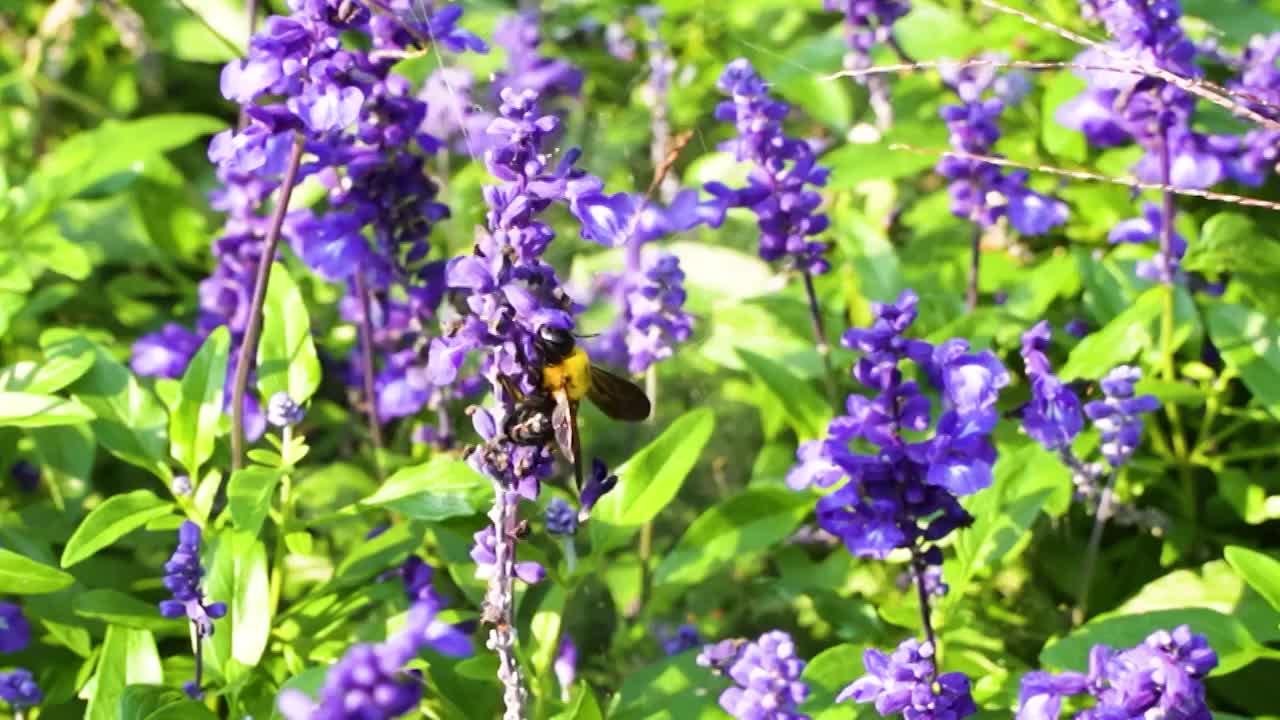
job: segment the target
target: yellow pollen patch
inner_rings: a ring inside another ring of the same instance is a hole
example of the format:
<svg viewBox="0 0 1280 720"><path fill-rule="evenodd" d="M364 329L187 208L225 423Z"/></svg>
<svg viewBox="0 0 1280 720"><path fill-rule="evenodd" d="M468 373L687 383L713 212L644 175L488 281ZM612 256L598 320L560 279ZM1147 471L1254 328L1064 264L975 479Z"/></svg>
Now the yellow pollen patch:
<svg viewBox="0 0 1280 720"><path fill-rule="evenodd" d="M578 346L567 358L557 365L544 367L543 372L543 381L544 387L551 391L563 389L571 400L576 401L580 400L586 395L590 385L590 360L588 354Z"/></svg>

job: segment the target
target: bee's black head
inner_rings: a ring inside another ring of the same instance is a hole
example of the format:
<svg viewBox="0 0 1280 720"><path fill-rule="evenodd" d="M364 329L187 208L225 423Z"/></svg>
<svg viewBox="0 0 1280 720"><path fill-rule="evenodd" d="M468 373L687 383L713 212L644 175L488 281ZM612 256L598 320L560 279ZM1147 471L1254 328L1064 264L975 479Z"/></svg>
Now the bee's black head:
<svg viewBox="0 0 1280 720"><path fill-rule="evenodd" d="M542 354L544 365L555 365L561 362L573 352L576 344L573 335L570 331L550 325L543 325L538 329L536 342L538 350Z"/></svg>

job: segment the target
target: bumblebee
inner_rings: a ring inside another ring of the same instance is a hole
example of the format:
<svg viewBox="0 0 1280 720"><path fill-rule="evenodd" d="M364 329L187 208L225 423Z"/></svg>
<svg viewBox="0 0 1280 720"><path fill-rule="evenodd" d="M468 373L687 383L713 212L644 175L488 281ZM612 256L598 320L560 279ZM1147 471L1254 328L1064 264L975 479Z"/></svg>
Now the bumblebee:
<svg viewBox="0 0 1280 720"><path fill-rule="evenodd" d="M507 436L514 442L527 445L544 445L554 440L565 459L573 465L576 488L581 491L584 480L584 475L578 426L578 406L585 396L610 418L635 423L648 419L652 405L642 389L632 382L591 363L587 352L578 346L571 332L552 326L544 325L538 329L535 346L542 358L541 386L537 392L522 396L512 388L508 388L517 398L516 408L504 425Z"/></svg>

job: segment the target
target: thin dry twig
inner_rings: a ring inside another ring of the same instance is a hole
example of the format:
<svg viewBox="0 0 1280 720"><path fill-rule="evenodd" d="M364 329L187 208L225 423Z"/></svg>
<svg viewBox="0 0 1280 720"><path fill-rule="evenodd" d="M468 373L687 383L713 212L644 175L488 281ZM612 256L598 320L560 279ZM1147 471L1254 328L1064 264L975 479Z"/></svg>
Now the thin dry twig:
<svg viewBox="0 0 1280 720"><path fill-rule="evenodd" d="M1103 182L1145 190L1154 190L1239 205L1263 208L1273 210L1280 210L1280 203L1244 196L1198 189L1172 186L1160 183L1142 181L1132 176L1110 176L1084 171L1063 169L1051 166L1031 164L1005 158L947 150L921 148L902 143L891 143L888 149L938 157L951 157L959 159L987 162L995 165L1066 177L1081 180Z"/></svg>

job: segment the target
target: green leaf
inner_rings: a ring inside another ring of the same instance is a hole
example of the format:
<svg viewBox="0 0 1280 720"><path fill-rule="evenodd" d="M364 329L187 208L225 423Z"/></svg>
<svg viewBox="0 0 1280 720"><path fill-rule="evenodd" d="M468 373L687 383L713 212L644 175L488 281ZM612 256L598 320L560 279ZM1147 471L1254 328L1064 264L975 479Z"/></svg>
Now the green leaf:
<svg viewBox="0 0 1280 720"><path fill-rule="evenodd" d="M850 670L863 668L863 646L845 643L825 649L807 663L800 678L810 687L810 698L802 709L813 711L829 709L821 714L822 720L834 720L838 718L854 718L857 714L853 702L838 706L834 705L835 698L858 674Z"/></svg>
<svg viewBox="0 0 1280 720"><path fill-rule="evenodd" d="M1258 658L1278 655L1256 641L1240 621L1230 616L1204 608L1155 611L1138 615L1122 615L1106 614L1097 617L1065 637L1049 642L1039 655L1042 666L1086 672L1090 648L1099 643L1118 649L1135 646L1156 630L1171 630L1185 623L1197 633L1205 636L1218 655L1220 664L1210 675L1225 675L1241 668Z"/></svg>
<svg viewBox="0 0 1280 720"><path fill-rule="evenodd" d="M1070 473L1058 460L1037 444L1029 443L1014 451L1002 447L994 470L993 486L971 498L966 506L975 519L971 528L957 535L955 560L948 560L944 573L951 587L946 603L959 601L978 572L983 569L993 570L1005 561L1018 544L1025 540L1036 517L1054 497L1069 499L1071 492Z"/></svg>
<svg viewBox="0 0 1280 720"><path fill-rule="evenodd" d="M180 395L170 418L169 431L172 457L183 465L190 477L198 477L200 467L212 454L223 411L223 390L226 384L226 374L230 344L230 335L227 326L220 326L211 333L189 364L182 379Z"/></svg>
<svg viewBox="0 0 1280 720"><path fill-rule="evenodd" d="M1280 612L1280 562L1268 555L1241 546L1228 546L1224 552L1226 559L1233 569L1278 612Z"/></svg>
<svg viewBox="0 0 1280 720"><path fill-rule="evenodd" d="M744 365L759 378L780 403L791 426L801 441L823 437L832 412L829 404L812 385L794 374L785 366L748 350L739 348L737 352Z"/></svg>
<svg viewBox="0 0 1280 720"><path fill-rule="evenodd" d="M984 46L984 35L965 20L964 16L952 10L933 4L920 3L911 9L913 10L894 24L894 34L902 44L908 56L918 61L966 57Z"/></svg>
<svg viewBox="0 0 1280 720"><path fill-rule="evenodd" d="M90 424L98 442L121 459L150 471L166 482L173 477L167 463L168 445L166 437L167 419L164 408L152 394L140 385L131 372L118 362L104 349L75 332L63 329L54 329L45 332L40 339L46 358L54 358L70 355L78 356L88 350L94 352L95 360L89 371L69 387L70 392L97 416Z"/></svg>
<svg viewBox="0 0 1280 720"><path fill-rule="evenodd" d="M696 665L695 659L696 653L686 652L662 660L628 673L618 690L611 699L606 716L612 720L707 720L723 718L724 714L717 704L718 695L728 684L727 679L712 674L707 670Z"/></svg>
<svg viewBox="0 0 1280 720"><path fill-rule="evenodd" d="M277 469L258 466L253 466L232 472L227 491L228 508L233 522L237 528L255 536L258 534L271 506L272 493L282 478L282 473Z"/></svg>
<svg viewBox="0 0 1280 720"><path fill-rule="evenodd" d="M125 593L116 590L99 588L76 594L72 602L73 611L80 616L95 619L118 626L159 632L181 630L186 623L160 616L154 604L145 602Z"/></svg>
<svg viewBox="0 0 1280 720"><path fill-rule="evenodd" d="M376 537L365 541L348 552L335 570L333 579L329 583L330 588L349 587L363 582L403 559L408 553L419 545L421 540L411 523L401 523L394 525Z"/></svg>
<svg viewBox="0 0 1280 720"><path fill-rule="evenodd" d="M94 413L87 407L74 399L54 396L21 392L0 392L0 426L32 428L80 424L94 418Z"/></svg>
<svg viewBox="0 0 1280 720"><path fill-rule="evenodd" d="M86 720L119 720L125 688L131 684L158 684L163 682L163 671L154 639L150 632L109 625L104 639L95 677L85 716Z"/></svg>
<svg viewBox="0 0 1280 720"><path fill-rule="evenodd" d="M284 392L296 403L302 404L313 395L321 380L321 369L311 334L310 320L303 297L287 268L276 262L272 269L263 312L262 338L259 345L257 370L258 386L262 398L268 399L278 392Z"/></svg>
<svg viewBox="0 0 1280 720"><path fill-rule="evenodd" d="M579 682L575 688L572 700L564 711L554 716L553 720L603 720L604 716L595 695L590 686L585 682Z"/></svg>
<svg viewBox="0 0 1280 720"><path fill-rule="evenodd" d="M148 684L131 684L125 688L120 698L119 713L120 720L216 720L216 716L203 705L190 699L180 689Z"/></svg>
<svg viewBox="0 0 1280 720"><path fill-rule="evenodd" d="M689 585L700 582L717 570L737 558L743 558L779 543L792 533L813 505L813 496L779 487L750 488L709 509L696 519L662 561L655 572L654 583L657 587Z"/></svg>
<svg viewBox="0 0 1280 720"><path fill-rule="evenodd" d="M59 391L84 375L94 363L94 354L90 348L81 348L78 354L70 353L47 359L43 363L21 362L0 372L0 390L14 392L23 392L41 394L49 394Z"/></svg>
<svg viewBox="0 0 1280 720"><path fill-rule="evenodd" d="M1041 140L1046 150L1061 158L1081 163L1087 159L1087 144L1083 132L1065 127L1056 121L1056 113L1061 105L1077 97L1086 86L1086 82L1069 72L1059 72L1049 84L1042 99Z"/></svg>
<svg viewBox="0 0 1280 720"><path fill-rule="evenodd" d="M567 596L563 585L551 584L542 592L530 623L532 642L529 649L531 656L534 677L545 677L550 673L559 648L563 618Z"/></svg>
<svg viewBox="0 0 1280 720"><path fill-rule="evenodd" d="M1155 340L1152 325L1162 310L1163 288L1151 288L1137 298L1135 302L1099 330L1082 340L1072 351L1060 374L1064 380L1083 378L1097 379L1117 365L1130 361L1141 351L1154 346Z"/></svg>
<svg viewBox="0 0 1280 720"><path fill-rule="evenodd" d="M1248 216L1237 212L1226 211L1214 214L1204 222L1198 239L1189 245L1187 253L1183 260L1184 269L1214 274L1229 272L1257 273L1270 275L1280 271L1280 243L1264 234Z"/></svg>
<svg viewBox="0 0 1280 720"><path fill-rule="evenodd" d="M764 70L772 90L803 109L806 114L833 129L845 131L852 121L849 80L827 81L810 68L824 68L838 69L847 50L844 39L835 35L817 35L788 46L784 56L778 57L771 52L766 61L756 65Z"/></svg>
<svg viewBox="0 0 1280 720"><path fill-rule="evenodd" d="M1243 382L1257 400L1274 416L1280 418L1280 348L1276 345L1280 337L1280 325L1266 316L1239 305L1222 303L1209 306L1206 314L1210 336L1226 364L1239 374Z"/></svg>
<svg viewBox="0 0 1280 720"><path fill-rule="evenodd" d="M632 456L616 473L619 479L619 485L601 500L592 512L592 539L598 549L613 547L627 539L636 529L653 518L676 496L686 477L695 465L715 426L715 416L709 408L701 408L687 413L676 420L655 440Z"/></svg>
<svg viewBox="0 0 1280 720"><path fill-rule="evenodd" d="M139 175L148 156L165 152L183 146L200 137L217 132L225 127L225 122L213 117L189 114L152 114L140 119L120 122L108 121L96 128L80 133L60 142L53 151L44 154L29 184L48 195L48 200L72 197L114 175L125 173Z"/></svg>
<svg viewBox="0 0 1280 720"><path fill-rule="evenodd" d="M61 566L66 568L85 560L130 532L145 525L150 521L174 511L171 503L163 501L147 490L137 490L129 493L112 496L92 510L84 519L68 541L61 556Z"/></svg>
<svg viewBox="0 0 1280 720"><path fill-rule="evenodd" d="M225 602L229 610L224 619L214 620L216 631L207 645L208 657L212 667L223 673L229 683L234 683L243 669L256 666L266 647L271 625L268 567L265 547L254 535L238 530L222 530L216 537L214 555L205 588L207 598L211 601Z"/></svg>
<svg viewBox="0 0 1280 720"><path fill-rule="evenodd" d="M69 586L75 581L71 575L60 570L9 550L0 548L0 594L42 594L56 592Z"/></svg>
<svg viewBox="0 0 1280 720"><path fill-rule="evenodd" d="M444 456L438 456L425 463L404 468L395 473L373 494L361 501L360 505L387 508L418 520L437 522L454 517L471 516L492 502L491 483L464 461Z"/></svg>

